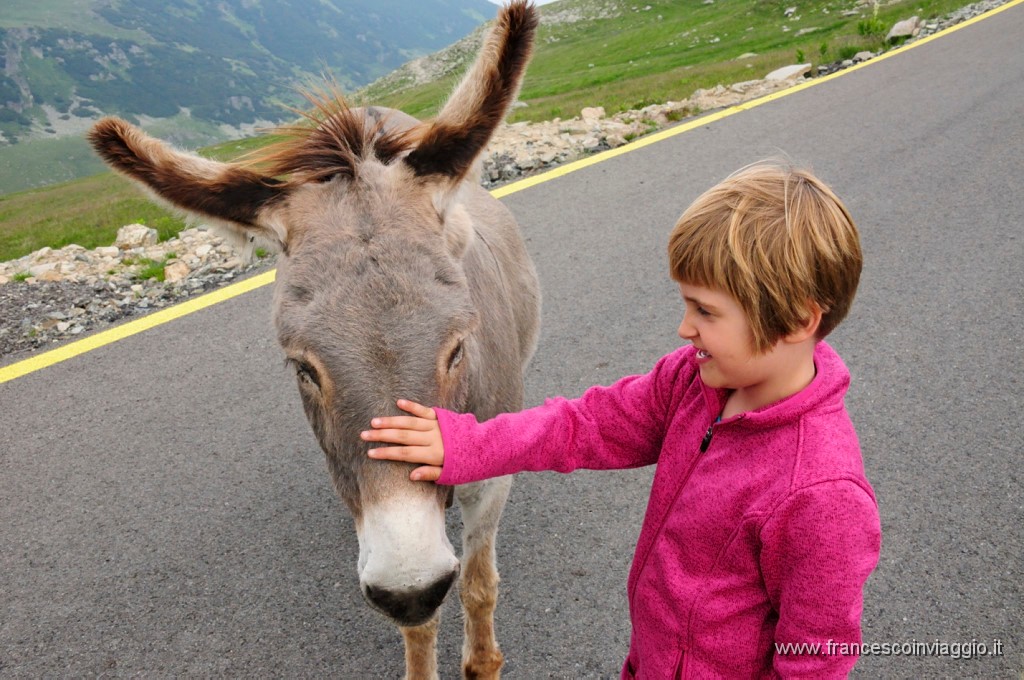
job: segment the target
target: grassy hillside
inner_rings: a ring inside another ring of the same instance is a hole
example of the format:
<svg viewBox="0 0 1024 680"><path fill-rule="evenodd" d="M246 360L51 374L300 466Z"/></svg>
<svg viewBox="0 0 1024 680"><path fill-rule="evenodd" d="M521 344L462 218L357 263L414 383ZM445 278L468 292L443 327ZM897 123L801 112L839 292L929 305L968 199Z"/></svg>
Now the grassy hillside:
<svg viewBox="0 0 1024 680"><path fill-rule="evenodd" d="M110 245L114 240L117 231L122 225L139 222L157 229L162 240L172 237L185 227L184 222L174 213L156 204L146 195L128 181L109 171L41 189L0 196L0 261L11 260L46 246L55 248L74 243L87 248ZM234 158L265 142L261 137L225 143L202 151L204 156L221 160Z"/></svg>
<svg viewBox="0 0 1024 680"><path fill-rule="evenodd" d="M776 67L799 61L817 63L832 62L863 49L878 47L891 24L914 13L923 18L938 17L963 5L962 0L905 0L881 7L875 17L869 8L854 16L842 16L853 7L849 0L811 0L786 17L786 10L798 0L716 0L708 5L699 0L646 0L643 4L622 0L560 0L541 9L546 19L520 96L529 106L516 111L514 119L545 120L576 115L582 106L603 105L609 113L689 96L697 88L760 78ZM152 204L125 181L108 173L45 189L0 197L0 260L9 260L47 245L55 247L74 242L87 247L110 244L120 225L142 220L168 237L183 226L177 218ZM435 81L395 91L382 91L380 83L361 94L376 103L400 108L420 117L432 114L448 94L458 74L458 64L449 64L448 74ZM204 152L224 160L262 143L259 139L224 144ZM474 50L462 48L456 61L471 59ZM758 55L737 60L745 52ZM407 78L395 78L391 82L409 82Z"/></svg>
<svg viewBox="0 0 1024 680"><path fill-rule="evenodd" d="M797 62L829 63L846 58L860 50L881 48L887 30L896 22L915 14L923 18L937 17L967 4L962 0L899 0L880 5L877 10L850 0L668 0L561 0L540 9L544 20L539 32L537 48L519 98L529 106L516 111L512 120L546 120L576 116L585 106L603 106L610 113L687 97L696 89L763 77L774 68ZM370 99L422 117L434 113L459 75L453 72L435 82L388 91L376 83L364 89ZM471 50L458 50L455 61L471 56ZM741 54L756 53L755 57L736 60Z"/></svg>

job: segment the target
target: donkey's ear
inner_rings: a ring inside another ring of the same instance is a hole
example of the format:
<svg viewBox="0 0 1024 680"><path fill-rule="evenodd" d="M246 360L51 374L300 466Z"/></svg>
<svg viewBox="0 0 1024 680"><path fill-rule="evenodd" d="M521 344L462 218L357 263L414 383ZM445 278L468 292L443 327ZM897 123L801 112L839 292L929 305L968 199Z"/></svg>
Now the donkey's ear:
<svg viewBox="0 0 1024 680"><path fill-rule="evenodd" d="M287 190L283 182L231 164L216 162L176 150L119 118L104 118L97 122L88 134L88 139L96 151L112 168L155 193L157 197L188 213L210 219L244 237L261 236L283 248L286 240L284 228L270 219L270 209L287 196Z"/></svg>
<svg viewBox="0 0 1024 680"><path fill-rule="evenodd" d="M526 66L531 54L534 36L538 22L537 9L527 0L515 0L502 8L493 28L485 40L475 62L434 121L426 125L418 145L404 160L418 176L437 176L455 183L465 177L499 125L504 119L518 92Z"/></svg>

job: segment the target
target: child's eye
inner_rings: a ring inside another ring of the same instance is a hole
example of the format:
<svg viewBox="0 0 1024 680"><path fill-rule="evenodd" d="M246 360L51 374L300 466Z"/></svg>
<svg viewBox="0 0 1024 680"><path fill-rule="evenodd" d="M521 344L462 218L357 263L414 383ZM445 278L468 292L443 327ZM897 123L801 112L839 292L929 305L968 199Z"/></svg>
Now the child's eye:
<svg viewBox="0 0 1024 680"><path fill-rule="evenodd" d="M702 307L697 307L697 312L702 316L708 317L712 314L707 310Z"/></svg>

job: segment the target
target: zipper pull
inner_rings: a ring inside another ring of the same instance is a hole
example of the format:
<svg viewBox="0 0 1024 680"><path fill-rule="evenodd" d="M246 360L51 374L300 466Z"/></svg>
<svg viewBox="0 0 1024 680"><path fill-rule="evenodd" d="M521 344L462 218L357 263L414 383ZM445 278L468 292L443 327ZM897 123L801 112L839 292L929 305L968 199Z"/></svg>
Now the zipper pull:
<svg viewBox="0 0 1024 680"><path fill-rule="evenodd" d="M699 449L701 453L705 453L709 447L713 436L713 432L714 424L711 424L708 428L704 436Z"/></svg>

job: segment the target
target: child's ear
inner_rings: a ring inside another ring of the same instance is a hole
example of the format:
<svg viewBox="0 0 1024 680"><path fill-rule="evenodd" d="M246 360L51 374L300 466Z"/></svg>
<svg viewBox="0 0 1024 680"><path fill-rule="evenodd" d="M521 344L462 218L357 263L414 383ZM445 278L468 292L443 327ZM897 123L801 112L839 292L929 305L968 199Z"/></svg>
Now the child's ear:
<svg viewBox="0 0 1024 680"><path fill-rule="evenodd" d="M785 336L785 340L790 343L799 343L815 337L820 326L824 312L820 306L814 301L810 301L808 305L809 312L808 316L797 329Z"/></svg>

